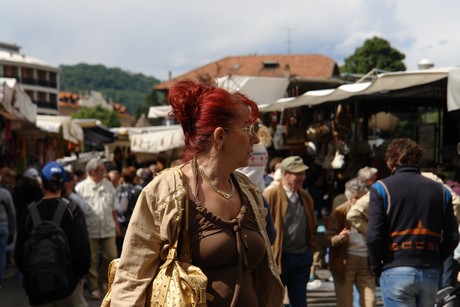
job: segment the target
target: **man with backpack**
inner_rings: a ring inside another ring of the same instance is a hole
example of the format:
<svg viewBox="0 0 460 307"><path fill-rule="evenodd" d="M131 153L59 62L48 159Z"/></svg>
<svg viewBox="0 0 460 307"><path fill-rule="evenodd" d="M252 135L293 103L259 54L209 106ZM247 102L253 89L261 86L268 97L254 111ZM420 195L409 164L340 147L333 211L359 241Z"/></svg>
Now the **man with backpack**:
<svg viewBox="0 0 460 307"><path fill-rule="evenodd" d="M42 187L44 194L42 199L29 205L20 220L18 227L18 233L15 254L16 265L23 275L23 285L29 297L29 301L32 306L47 304L51 306L88 306L84 296L83 277L88 272L90 265L90 246L84 214L77 204L71 202L61 196L66 178L66 173L62 165L56 162L50 162L44 166L41 171Z"/></svg>

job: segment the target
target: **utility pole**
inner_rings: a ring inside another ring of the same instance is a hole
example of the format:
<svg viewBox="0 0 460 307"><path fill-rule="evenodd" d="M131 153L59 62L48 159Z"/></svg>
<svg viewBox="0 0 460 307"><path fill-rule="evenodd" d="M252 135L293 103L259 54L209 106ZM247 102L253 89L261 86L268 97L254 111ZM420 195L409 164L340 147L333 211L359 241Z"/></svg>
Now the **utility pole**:
<svg viewBox="0 0 460 307"><path fill-rule="evenodd" d="M287 53L290 54L291 52L291 36L290 38L291 31L295 31L297 29L289 28L288 28L286 29L287 33Z"/></svg>

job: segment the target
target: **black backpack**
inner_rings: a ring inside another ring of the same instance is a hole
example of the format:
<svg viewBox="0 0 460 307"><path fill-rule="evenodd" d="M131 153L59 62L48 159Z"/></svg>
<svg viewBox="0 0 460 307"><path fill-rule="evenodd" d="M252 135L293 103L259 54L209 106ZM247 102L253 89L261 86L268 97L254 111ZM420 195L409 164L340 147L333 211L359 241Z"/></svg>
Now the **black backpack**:
<svg viewBox="0 0 460 307"><path fill-rule="evenodd" d="M24 287L28 295L32 297L39 297L62 298L68 296L72 290L73 271L71 254L67 237L64 231L60 226L63 216L69 205L69 201L61 198L55 212L52 220L42 220L36 206L41 202L33 203L28 207L33 224L33 228L25 242L24 251L24 261L25 265L24 280Z"/></svg>
<svg viewBox="0 0 460 307"><path fill-rule="evenodd" d="M448 286L438 291L437 294L436 300L435 307L459 307L460 305L460 288L457 286Z"/></svg>

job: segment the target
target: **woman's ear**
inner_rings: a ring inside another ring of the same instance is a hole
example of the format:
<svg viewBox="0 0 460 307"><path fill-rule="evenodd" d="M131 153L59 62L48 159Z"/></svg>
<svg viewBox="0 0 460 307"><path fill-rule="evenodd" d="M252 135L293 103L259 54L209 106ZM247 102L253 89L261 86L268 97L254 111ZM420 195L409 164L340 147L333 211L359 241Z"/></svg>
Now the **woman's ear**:
<svg viewBox="0 0 460 307"><path fill-rule="evenodd" d="M223 148L225 136L225 131L222 127L218 127L214 130L213 135L213 140L218 150L222 150Z"/></svg>

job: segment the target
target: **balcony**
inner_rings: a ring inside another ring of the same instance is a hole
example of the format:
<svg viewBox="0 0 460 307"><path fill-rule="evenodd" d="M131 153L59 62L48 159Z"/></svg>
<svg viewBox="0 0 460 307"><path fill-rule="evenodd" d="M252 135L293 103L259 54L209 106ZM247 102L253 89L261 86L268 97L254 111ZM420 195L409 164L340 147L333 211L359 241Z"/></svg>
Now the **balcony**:
<svg viewBox="0 0 460 307"><path fill-rule="evenodd" d="M34 101L39 108L54 110L58 111L58 103L55 101L51 102L49 101L37 100L39 101Z"/></svg>

